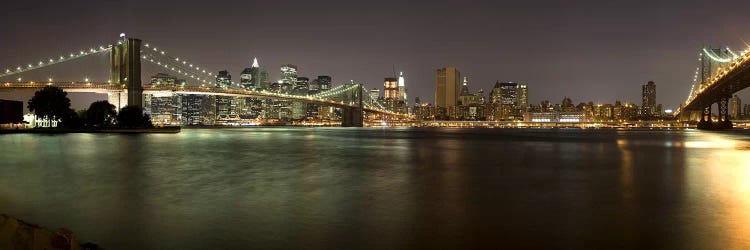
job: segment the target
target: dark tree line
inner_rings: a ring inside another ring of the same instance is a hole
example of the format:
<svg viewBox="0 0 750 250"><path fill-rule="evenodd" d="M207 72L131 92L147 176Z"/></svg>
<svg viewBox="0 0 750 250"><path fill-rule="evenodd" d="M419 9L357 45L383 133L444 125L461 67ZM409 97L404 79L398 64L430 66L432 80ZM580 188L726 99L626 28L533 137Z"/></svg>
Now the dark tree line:
<svg viewBox="0 0 750 250"><path fill-rule="evenodd" d="M59 121L59 127L70 128L110 128L114 127L131 128L153 128L149 115L143 113L143 109L139 107L127 106L121 109L119 113L116 111L116 107L107 101L97 101L91 104L87 110L82 110L76 111L70 108L70 100L67 96L67 93L58 87L50 86L46 86L41 90L37 91L29 102L27 108L40 118Z"/></svg>

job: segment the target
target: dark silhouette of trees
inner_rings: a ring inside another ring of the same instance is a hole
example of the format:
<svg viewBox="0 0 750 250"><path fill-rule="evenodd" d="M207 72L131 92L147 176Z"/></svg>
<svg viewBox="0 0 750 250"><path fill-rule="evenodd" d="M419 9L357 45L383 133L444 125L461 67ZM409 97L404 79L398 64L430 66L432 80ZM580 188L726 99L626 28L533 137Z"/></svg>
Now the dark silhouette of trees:
<svg viewBox="0 0 750 250"><path fill-rule="evenodd" d="M59 127L70 128L81 128L85 127L84 120L83 120L79 117L77 112L75 110L69 109L67 113L62 117L60 118L60 122Z"/></svg>
<svg viewBox="0 0 750 250"><path fill-rule="evenodd" d="M99 127L104 127L112 125L113 122L117 116L116 107L107 101L96 101L91 104L85 114L86 122L88 126Z"/></svg>
<svg viewBox="0 0 750 250"><path fill-rule="evenodd" d="M32 99L28 101L28 109L33 112L38 117L51 120L59 120L65 118L70 118L70 100L67 95L61 88L52 86L45 86L42 90L36 91Z"/></svg>
<svg viewBox="0 0 750 250"><path fill-rule="evenodd" d="M126 128L153 128L153 124L151 122L150 116L144 113L142 108L133 106L126 106L120 110L117 116L118 126Z"/></svg>

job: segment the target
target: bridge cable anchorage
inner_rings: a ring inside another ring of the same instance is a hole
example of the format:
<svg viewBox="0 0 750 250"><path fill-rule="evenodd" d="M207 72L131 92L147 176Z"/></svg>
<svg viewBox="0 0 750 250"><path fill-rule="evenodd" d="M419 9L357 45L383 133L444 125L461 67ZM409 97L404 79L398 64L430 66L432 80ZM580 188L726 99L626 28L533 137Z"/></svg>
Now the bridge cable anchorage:
<svg viewBox="0 0 750 250"><path fill-rule="evenodd" d="M111 51L112 45L103 45L95 48L91 48L87 50L81 50L77 52L72 52L67 55L62 55L58 57L51 57L45 60L39 60L38 63L32 63L28 64L24 67L18 66L14 69L8 68L0 72L0 78L30 71L65 62L85 57L87 56Z"/></svg>

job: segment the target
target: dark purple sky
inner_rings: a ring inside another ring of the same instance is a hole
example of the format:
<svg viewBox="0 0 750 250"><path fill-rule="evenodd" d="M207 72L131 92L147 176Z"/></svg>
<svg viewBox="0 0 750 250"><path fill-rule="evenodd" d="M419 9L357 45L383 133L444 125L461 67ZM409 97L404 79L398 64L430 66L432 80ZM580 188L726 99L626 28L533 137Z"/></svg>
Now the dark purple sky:
<svg viewBox="0 0 750 250"><path fill-rule="evenodd" d="M121 31L165 49L170 53L213 70L228 69L234 77L257 56L261 65L269 69L272 79L278 79L278 67L286 62L298 65L302 76L332 75L336 84L352 80L363 82L369 87L382 87L383 78L392 75L393 66L405 72L411 101L417 96L432 103L436 67L455 66L469 79L472 92L483 87L487 93L496 80L522 82L529 84L531 103L547 99L556 102L569 95L575 102L588 101L612 103L616 100L631 101L640 105L640 85L651 79L657 83L657 101L672 109L687 96L697 61L698 49L705 44L742 49L750 38L750 1L511 1L269 1L120 1L100 1L14 1L3 3L0 18L0 68L11 67L113 41ZM77 65L56 67L40 73L26 74L25 79L45 80L49 75L61 80L80 80L85 76L104 81L107 74L106 57L88 58ZM4 93L0 98L8 98L10 94Z"/></svg>

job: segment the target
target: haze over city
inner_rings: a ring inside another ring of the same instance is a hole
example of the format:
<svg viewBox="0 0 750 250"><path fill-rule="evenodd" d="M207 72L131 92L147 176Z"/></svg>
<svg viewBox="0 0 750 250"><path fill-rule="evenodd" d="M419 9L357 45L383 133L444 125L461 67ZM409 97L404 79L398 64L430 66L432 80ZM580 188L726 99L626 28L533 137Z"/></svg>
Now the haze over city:
<svg viewBox="0 0 750 250"><path fill-rule="evenodd" d="M297 65L301 76L331 75L335 84L353 81L364 83L369 88L381 88L384 77L392 76L395 70L405 72L410 103L416 96L427 102L434 102L435 69L454 65L467 77L473 93L481 88L488 92L496 80L527 83L530 89L529 103L547 100L556 103L568 96L576 103L587 101L612 103L616 100L640 103L640 86L651 80L657 83L657 101L667 108L674 108L687 97L698 60L697 52L703 45L726 46L742 51L750 35L740 23L750 23L750 17L744 13L750 2L662 1L624 1L612 2L590 1L537 1L521 2L469 1L463 2L431 1L388 1L366 2L336 1L224 1L214 2L184 1L177 5L168 2L142 1L113 2L99 1L82 1L68 2L48 1L43 4L15 2L4 5L6 14L0 17L3 45L0 49L0 68L54 55L60 51L73 51L116 39L120 32L146 39L166 48L173 54L201 64L214 71L226 69L235 77L257 57L263 67L268 68L272 81L278 78L280 64L291 63ZM63 66L41 73L25 74L25 78L79 78L106 79L108 72L99 61L89 59L92 72L85 76L71 75ZM84 107L99 95L74 94L84 96L83 100L74 100L74 106ZM144 67L144 72L155 73L155 68ZM0 97L7 98L13 94L1 93Z"/></svg>

